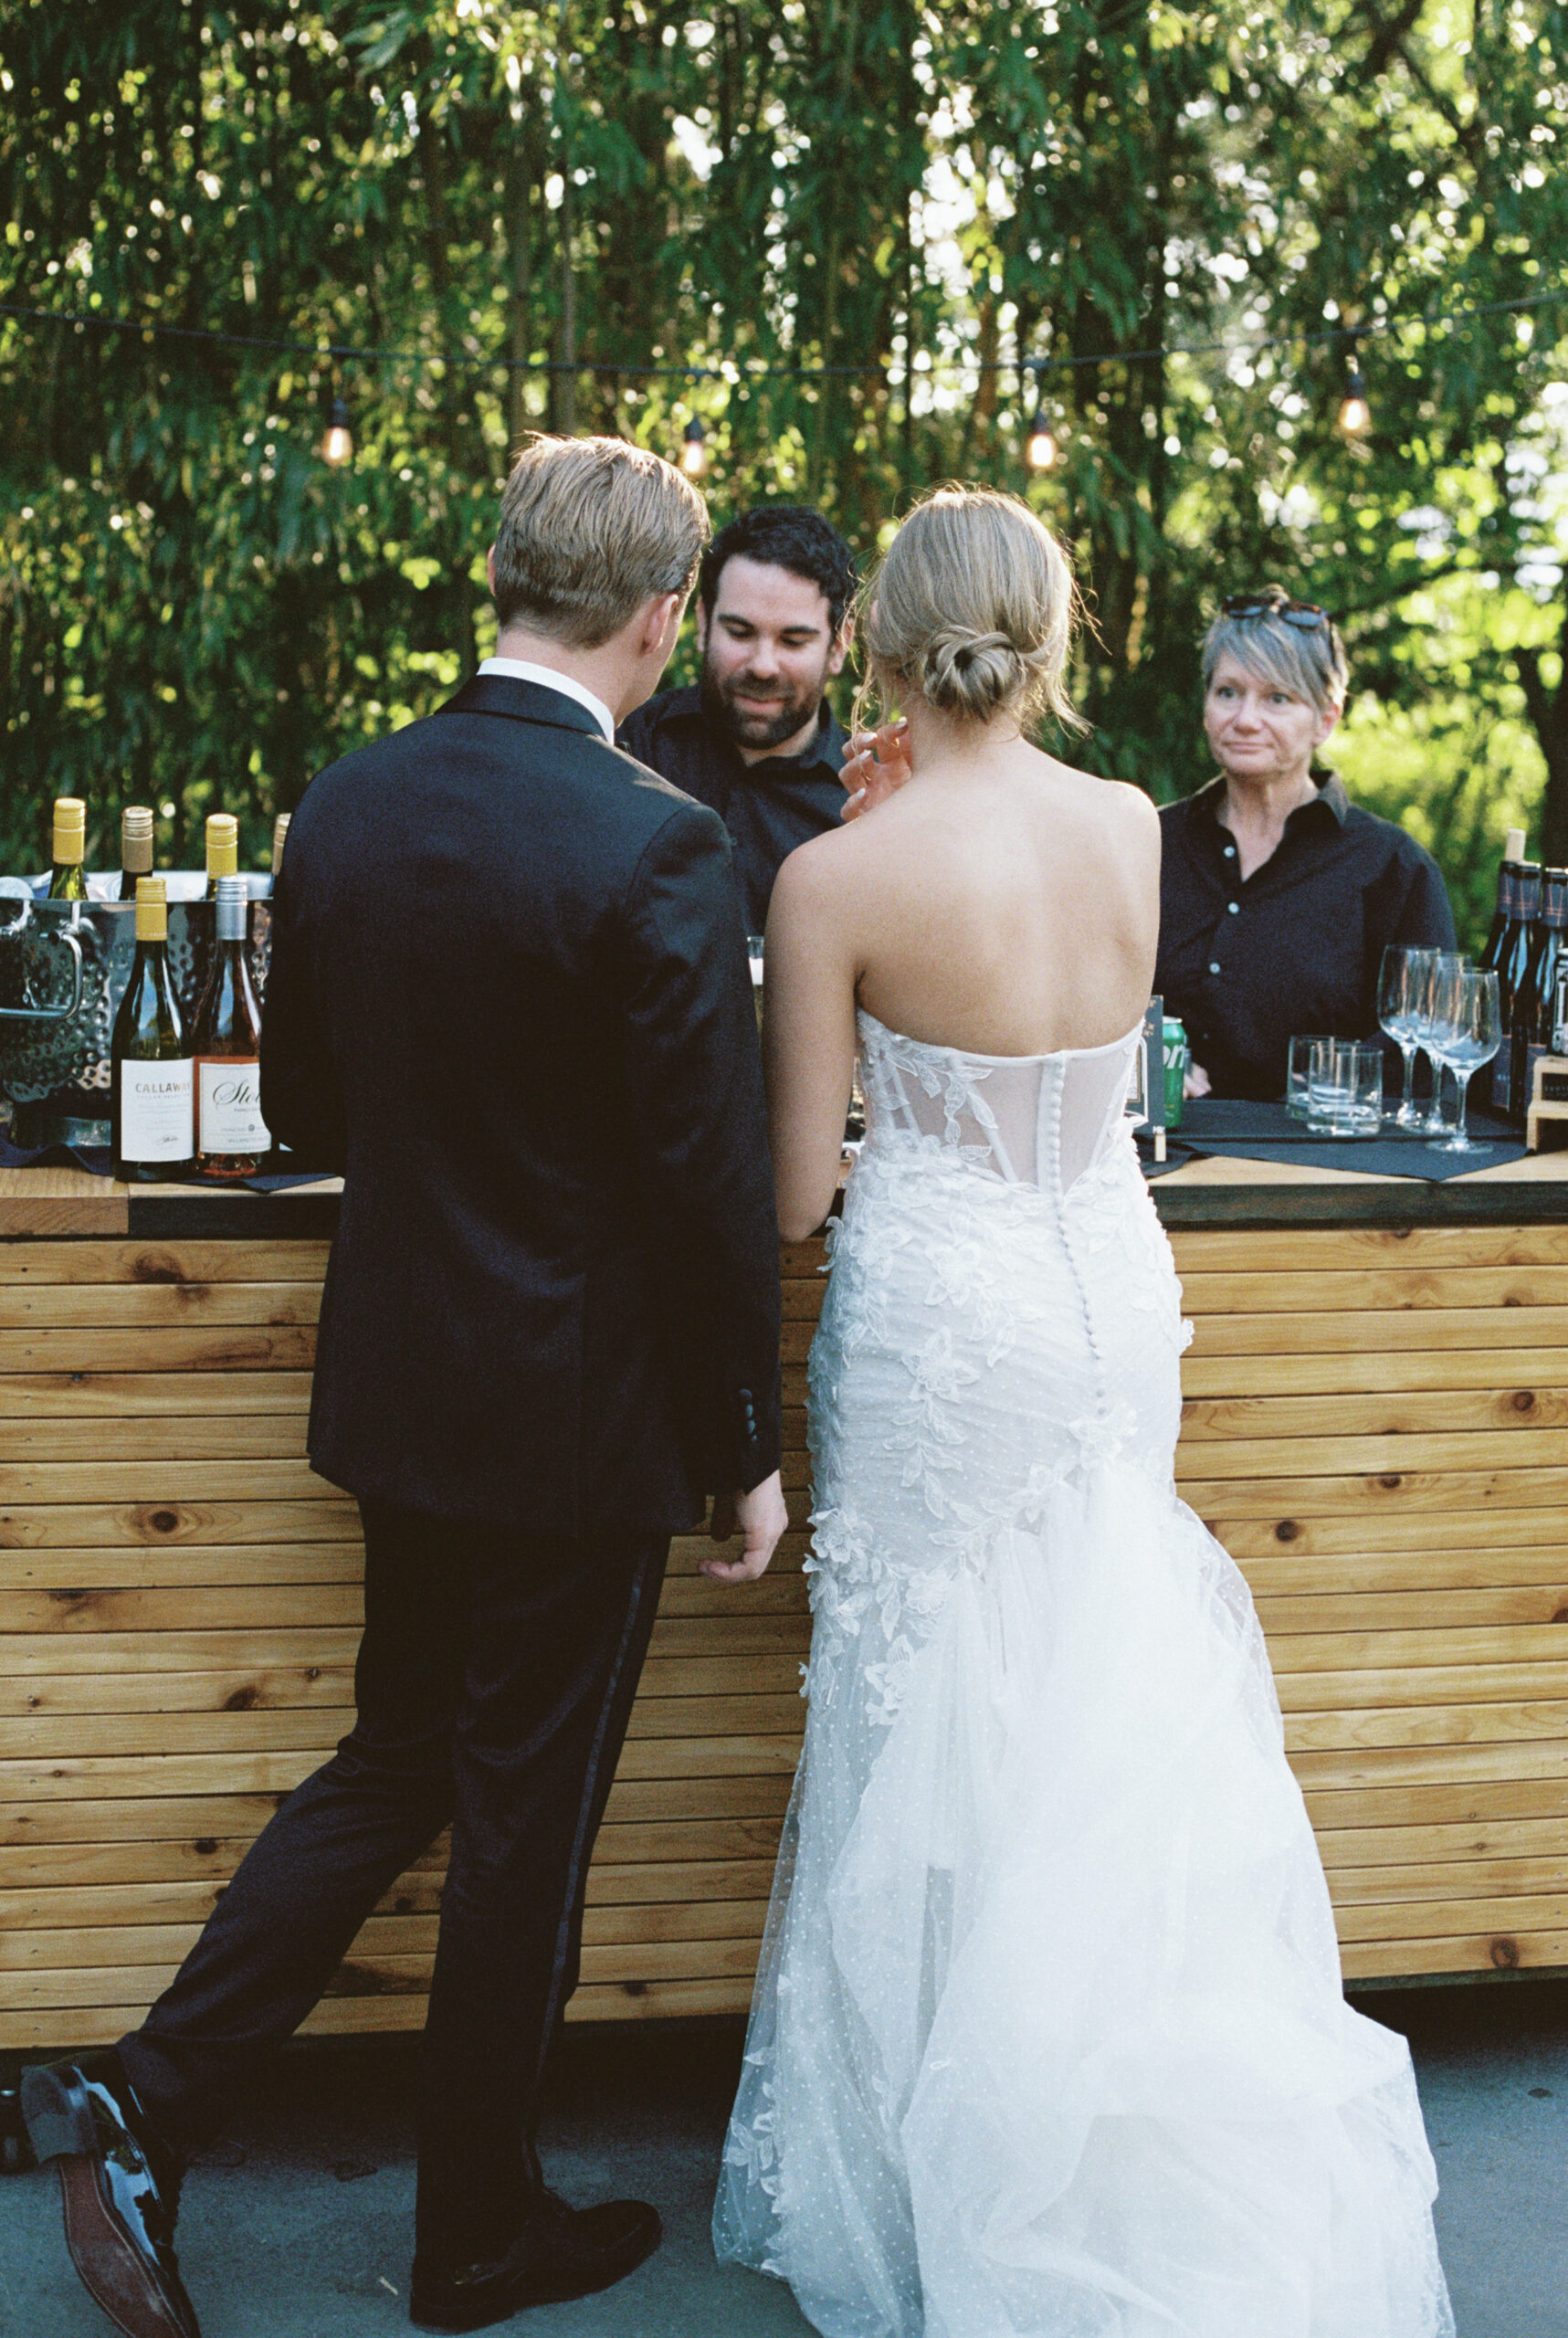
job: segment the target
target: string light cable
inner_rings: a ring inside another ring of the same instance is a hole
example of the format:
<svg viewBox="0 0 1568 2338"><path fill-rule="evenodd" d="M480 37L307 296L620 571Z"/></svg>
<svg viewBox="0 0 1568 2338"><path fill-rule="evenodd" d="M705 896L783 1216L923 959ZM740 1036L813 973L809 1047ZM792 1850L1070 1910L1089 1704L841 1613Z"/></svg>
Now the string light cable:
<svg viewBox="0 0 1568 2338"><path fill-rule="evenodd" d="M150 345L161 340L307 357L333 367L333 395L320 454L334 469L353 461L353 442L345 373L352 364L439 365L507 374L724 382L730 387L763 380L903 379L907 387L922 369L909 356L903 363L806 364L736 363L731 370L702 364L635 364L514 357L500 354L317 342L0 302L0 319L135 336ZM1568 288L1444 311L1383 316L1353 325L1079 354L1029 356L1006 360L971 360L958 353L941 361L948 369L976 375L1015 372L1034 381L1035 407L1026 436L1025 460L1031 472L1049 469L1059 453L1058 434L1039 395L1044 374L1110 364L1133 364L1176 357L1227 356L1282 347L1342 347L1347 369L1335 427L1348 441L1363 437L1371 428L1370 400L1358 357L1363 340L1418 326L1429 330L1568 303ZM710 458L701 420L693 415L685 427L679 462L688 476L698 480L709 471Z"/></svg>
<svg viewBox="0 0 1568 2338"><path fill-rule="evenodd" d="M148 341L169 340L300 355L342 365L395 362L418 366L439 364L491 372L730 382L731 376L712 364L634 364L609 362L509 357L505 354L330 343L240 333L0 302L0 318L128 334ZM1047 372L1175 357L1236 353L1284 346L1353 345L1365 339L1418 325L1431 328L1568 303L1568 287L1553 290L1446 311L1388 316L1344 326L1085 353L985 361L955 355L944 363L973 374L1026 371L1037 378ZM912 369L886 363L787 365L743 363L735 366L737 380L897 377Z"/></svg>

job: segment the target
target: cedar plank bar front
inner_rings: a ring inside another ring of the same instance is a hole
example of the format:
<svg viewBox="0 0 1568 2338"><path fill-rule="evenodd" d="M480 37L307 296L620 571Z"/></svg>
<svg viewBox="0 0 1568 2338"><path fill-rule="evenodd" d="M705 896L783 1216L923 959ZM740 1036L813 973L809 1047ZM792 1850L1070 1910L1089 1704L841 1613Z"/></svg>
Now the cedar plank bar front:
<svg viewBox="0 0 1568 2338"><path fill-rule="evenodd" d="M1269 1642L1289 1741L1333 1890L1347 1978L1360 1983L1568 1966L1568 1155L1501 1167L1437 1186L1231 1162L1194 1162L1155 1185L1197 1333L1184 1362L1181 1489L1247 1572ZM0 2050L26 2053L112 2039L163 1987L255 1832L349 1725L362 1563L354 1505L310 1473L303 1452L314 1324L337 1195L331 1184L274 1195L123 1187L70 1171L0 1172ZM800 1668L807 1648L805 1357L822 1294L821 1243L784 1248L786 1471L793 1529L762 1585L728 1591L696 1574L701 1538L680 1538L593 1870L576 2020L735 2012L745 2008L801 1728ZM437 1846L380 1903L308 2030L407 2030L422 2023L443 1866Z"/></svg>

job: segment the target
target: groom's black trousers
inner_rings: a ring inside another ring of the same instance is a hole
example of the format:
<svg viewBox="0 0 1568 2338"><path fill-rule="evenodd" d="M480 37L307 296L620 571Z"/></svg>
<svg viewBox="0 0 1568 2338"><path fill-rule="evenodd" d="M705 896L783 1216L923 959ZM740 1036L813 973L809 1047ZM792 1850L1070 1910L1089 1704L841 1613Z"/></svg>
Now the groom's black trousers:
<svg viewBox="0 0 1568 2338"><path fill-rule="evenodd" d="M437 1520L364 1501L366 1625L355 1671L356 1722L334 1757L288 1797L246 1858L174 1983L119 2050L149 2117L184 2151L209 2131L232 2084L293 2031L321 1996L368 1913L402 1872L450 1822L453 1838L424 2045L419 2105L416 2250L442 2265L493 2254L513 2236L539 2179L531 2136L543 2058L560 2011L576 1982L585 1876L653 1625L669 1543L666 1534L574 1541Z"/></svg>

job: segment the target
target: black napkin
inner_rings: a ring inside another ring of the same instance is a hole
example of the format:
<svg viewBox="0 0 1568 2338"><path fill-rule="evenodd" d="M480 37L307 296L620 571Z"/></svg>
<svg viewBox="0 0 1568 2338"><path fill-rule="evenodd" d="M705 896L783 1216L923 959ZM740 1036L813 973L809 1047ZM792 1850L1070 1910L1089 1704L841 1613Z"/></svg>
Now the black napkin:
<svg viewBox="0 0 1568 2338"><path fill-rule="evenodd" d="M24 1148L14 1143L8 1131L0 1128L0 1168L62 1167L78 1169L106 1178L113 1175L110 1148L56 1143L36 1148ZM279 1166L240 1180L213 1177L195 1170L169 1179L170 1183L231 1189L237 1185L258 1193L269 1193L301 1185L319 1183L330 1172L288 1169ZM266 1159L279 1162L283 1157L272 1153Z"/></svg>
<svg viewBox="0 0 1568 2338"><path fill-rule="evenodd" d="M1438 1182L1479 1169L1526 1157L1527 1149L1516 1128L1473 1107L1468 1115L1468 1133L1490 1150L1453 1153L1436 1149L1425 1134L1384 1126L1374 1138L1344 1140L1326 1139L1309 1134L1304 1122L1292 1119L1282 1103L1213 1097L1185 1101L1181 1129L1167 1139L1171 1156L1163 1165L1145 1161L1145 1174L1155 1178L1193 1157L1240 1158Z"/></svg>

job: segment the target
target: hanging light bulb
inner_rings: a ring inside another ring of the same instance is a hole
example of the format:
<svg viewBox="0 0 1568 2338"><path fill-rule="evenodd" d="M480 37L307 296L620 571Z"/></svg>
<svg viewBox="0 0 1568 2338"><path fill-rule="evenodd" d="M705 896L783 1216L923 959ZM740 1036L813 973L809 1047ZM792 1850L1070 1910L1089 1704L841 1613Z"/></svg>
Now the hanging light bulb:
<svg viewBox="0 0 1568 2338"><path fill-rule="evenodd" d="M1055 464L1058 452L1057 438L1044 407L1037 407L1026 442L1025 458L1028 469L1037 473L1047 470Z"/></svg>
<svg viewBox="0 0 1568 2338"><path fill-rule="evenodd" d="M682 448L679 459L681 471L689 479L695 480L705 477L709 468L709 458L703 427L700 419L693 416L685 427Z"/></svg>
<svg viewBox="0 0 1568 2338"><path fill-rule="evenodd" d="M1366 384L1359 366L1358 353L1353 344L1348 355L1346 382L1339 410L1336 427L1342 436L1350 439L1364 436L1371 427L1371 415Z"/></svg>
<svg viewBox="0 0 1568 2338"><path fill-rule="evenodd" d="M321 443L321 455L325 463L333 468L344 467L352 460L354 449L349 406L341 392L333 396L329 423Z"/></svg>

